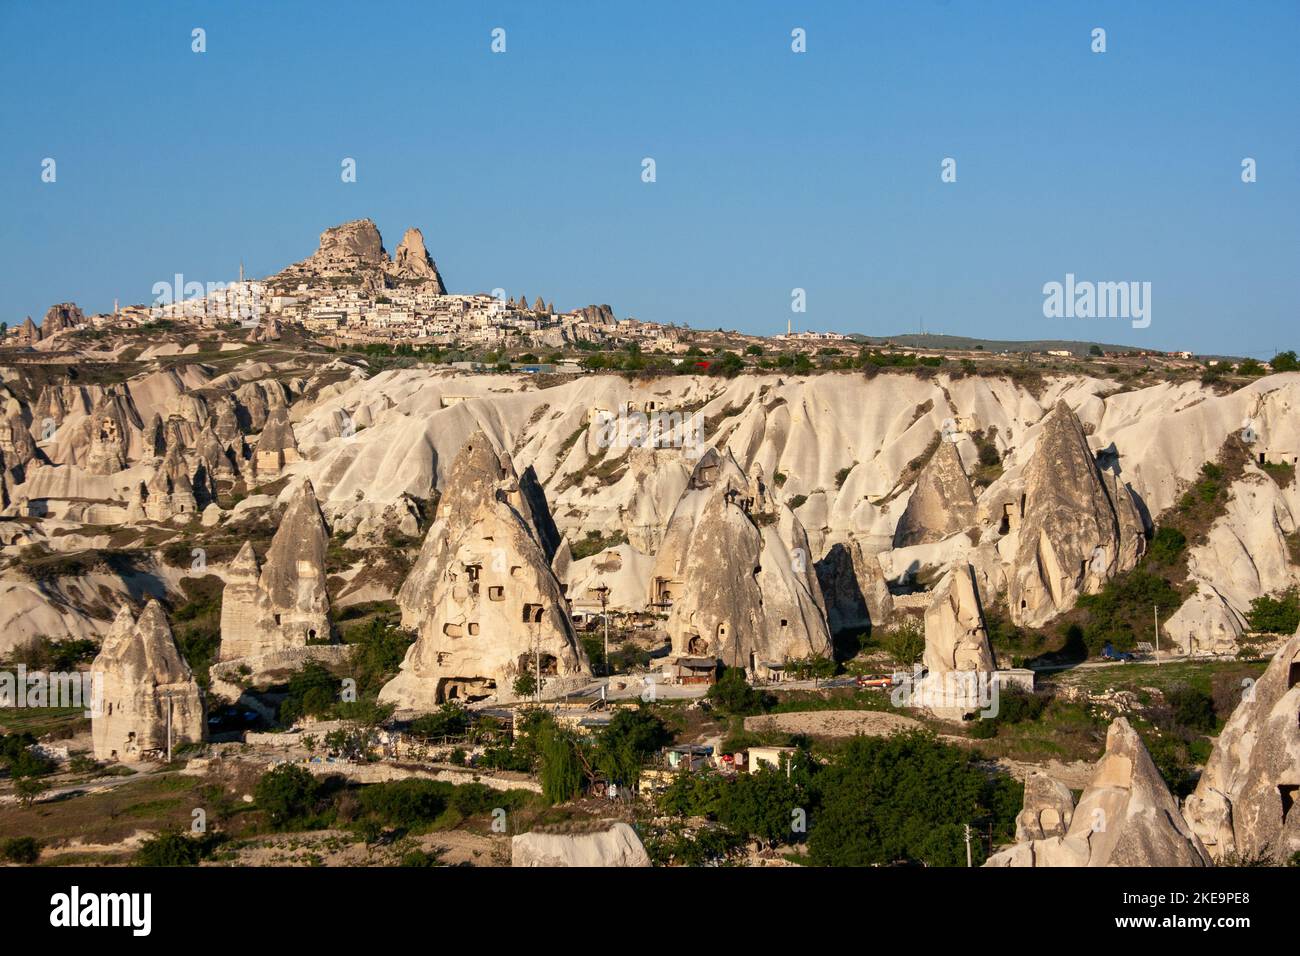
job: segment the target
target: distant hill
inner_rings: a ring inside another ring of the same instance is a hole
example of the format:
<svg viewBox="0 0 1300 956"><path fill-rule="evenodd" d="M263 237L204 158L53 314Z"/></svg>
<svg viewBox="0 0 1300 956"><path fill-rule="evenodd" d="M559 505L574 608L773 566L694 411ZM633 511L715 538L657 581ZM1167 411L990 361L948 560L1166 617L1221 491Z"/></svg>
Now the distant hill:
<svg viewBox="0 0 1300 956"><path fill-rule="evenodd" d="M1067 350L1077 357L1086 357L1094 344L1104 352L1125 353L1139 353L1146 350L1139 347L1073 340L994 340L952 335L924 333L914 333L889 336L870 336L854 333L849 338L861 344L878 346L890 343L909 348L943 350L982 350L990 353L1007 352L1039 352ZM1232 356L1197 356L1197 358L1238 359Z"/></svg>

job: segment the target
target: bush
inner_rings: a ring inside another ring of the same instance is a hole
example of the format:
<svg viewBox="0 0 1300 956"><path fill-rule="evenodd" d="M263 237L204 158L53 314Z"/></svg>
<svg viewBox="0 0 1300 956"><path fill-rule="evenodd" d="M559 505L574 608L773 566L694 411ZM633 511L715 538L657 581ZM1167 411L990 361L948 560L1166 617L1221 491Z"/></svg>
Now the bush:
<svg viewBox="0 0 1300 956"><path fill-rule="evenodd" d="M340 698L341 681L317 661L308 661L301 670L292 675L288 681L287 696L279 706L279 721L288 726L305 716L323 716L330 713Z"/></svg>
<svg viewBox="0 0 1300 956"><path fill-rule="evenodd" d="M144 842L136 854L134 861L136 865L148 867L172 867L197 865L200 861L209 855L217 842L214 836L192 837L182 833L173 832L160 834Z"/></svg>
<svg viewBox="0 0 1300 956"><path fill-rule="evenodd" d="M727 668L722 675L710 688L706 696L710 703L723 712L730 715L745 716L761 713L766 705L765 695L748 684L743 669L735 668Z"/></svg>
<svg viewBox="0 0 1300 956"><path fill-rule="evenodd" d="M1023 787L1005 775L987 776L974 754L938 741L933 735L920 731L880 738L854 737L812 780L812 791L821 805L814 816L809 841L809 861L816 865L854 866L883 865L903 861L942 866L964 866L966 861L965 825L970 824L977 834L991 829L994 841L1009 839L1014 834L1014 820L1022 802ZM971 845L974 864L981 865L987 853L983 840L973 838Z"/></svg>
<svg viewBox="0 0 1300 956"><path fill-rule="evenodd" d="M441 851L433 851L411 850L402 855L400 862L400 867L438 867L444 865L440 857Z"/></svg>
<svg viewBox="0 0 1300 956"><path fill-rule="evenodd" d="M1166 692L1165 697L1177 725L1205 733L1212 733L1218 724L1213 697L1205 691L1183 684L1169 688Z"/></svg>
<svg viewBox="0 0 1300 956"><path fill-rule="evenodd" d="M619 710L597 737L595 751L595 765L612 782L622 786L635 786L639 781L642 767L648 758L672 741L672 735L662 721L649 708L639 707L635 710Z"/></svg>
<svg viewBox="0 0 1300 956"><path fill-rule="evenodd" d="M423 715L412 722L409 729L413 735L427 740L449 738L462 738L467 732L470 725L470 718L465 709L454 703L448 702L443 704L437 712Z"/></svg>
<svg viewBox="0 0 1300 956"><path fill-rule="evenodd" d="M31 865L39 859L42 844L31 836L8 838L0 842L0 859L7 862Z"/></svg>
<svg viewBox="0 0 1300 956"><path fill-rule="evenodd" d="M902 619L885 633L881 643L899 666L909 667L920 661L924 653L925 641L923 623L913 615Z"/></svg>
<svg viewBox="0 0 1300 956"><path fill-rule="evenodd" d="M407 828L428 824L438 818L447 809L452 785L444 782L418 779L409 779L395 782L375 784L365 787L360 794L359 803L364 812L373 816L386 825Z"/></svg>
<svg viewBox="0 0 1300 956"><path fill-rule="evenodd" d="M1297 354L1293 349L1277 353L1269 363L1275 372L1287 372L1300 370L1300 360L1297 359Z"/></svg>
<svg viewBox="0 0 1300 956"><path fill-rule="evenodd" d="M1247 620L1251 629L1256 632L1291 635L1300 627L1300 592L1294 587L1275 598L1265 595L1254 600L1247 615Z"/></svg>
<svg viewBox="0 0 1300 956"><path fill-rule="evenodd" d="M1151 541L1148 553L1151 559L1161 564L1170 565L1176 562L1183 552L1186 546L1186 537L1179 529L1169 526L1161 526L1156 532Z"/></svg>
<svg viewBox="0 0 1300 956"><path fill-rule="evenodd" d="M254 796L257 806L266 812L272 825L280 829L303 823L315 812L320 792L320 785L314 776L304 768L290 764L283 764L264 774L254 787Z"/></svg>
<svg viewBox="0 0 1300 956"><path fill-rule="evenodd" d="M548 804L562 803L580 795L583 781L583 768L577 752L578 744L571 733L560 727L553 719L547 718L536 730L537 745L540 762L540 775L544 798Z"/></svg>

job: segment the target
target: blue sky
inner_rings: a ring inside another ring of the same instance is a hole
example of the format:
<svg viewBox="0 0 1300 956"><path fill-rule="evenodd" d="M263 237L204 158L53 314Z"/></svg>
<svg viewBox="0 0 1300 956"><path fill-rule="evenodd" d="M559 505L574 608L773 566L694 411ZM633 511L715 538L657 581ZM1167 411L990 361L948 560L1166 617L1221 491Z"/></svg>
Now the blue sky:
<svg viewBox="0 0 1300 956"><path fill-rule="evenodd" d="M311 253L323 228L355 217L375 218L391 252L407 225L419 225L452 291L504 289L569 307L608 301L621 316L769 333L785 330L793 287L806 289L808 309L797 326L880 334L926 330L998 338L1074 338L1265 357L1299 345L1296 287L1300 261L1300 3L1042 2L708 2L385 2L32 3L0 0L0 319L12 323L66 299L94 311L151 299L151 287L178 272L202 282L234 279L241 257L251 275L265 275ZM1044 319L1042 285L1069 274L1096 281L1151 281L1151 327L1139 331L1122 319ZM1092 28L1107 29L1107 53L1090 52ZM957 159L957 183L939 181L943 158ZM807 30L807 53L790 52L792 28ZM1242 158L1257 160L1258 182L1241 183ZM340 181L342 158L356 158L357 183ZM40 182L43 158L57 160L57 183ZM191 52L192 28L207 30L207 53ZM506 54L490 52L493 28L506 29ZM642 158L655 158L657 182L641 182Z"/></svg>

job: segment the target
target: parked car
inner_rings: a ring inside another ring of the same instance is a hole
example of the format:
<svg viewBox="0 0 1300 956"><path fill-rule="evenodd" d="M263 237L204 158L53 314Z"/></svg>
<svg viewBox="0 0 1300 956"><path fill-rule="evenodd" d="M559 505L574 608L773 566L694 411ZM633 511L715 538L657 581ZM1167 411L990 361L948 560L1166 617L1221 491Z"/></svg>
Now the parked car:
<svg viewBox="0 0 1300 956"><path fill-rule="evenodd" d="M886 675L877 675L867 676L863 675L857 677L856 683L859 688L864 688L887 689L895 684L893 677Z"/></svg>

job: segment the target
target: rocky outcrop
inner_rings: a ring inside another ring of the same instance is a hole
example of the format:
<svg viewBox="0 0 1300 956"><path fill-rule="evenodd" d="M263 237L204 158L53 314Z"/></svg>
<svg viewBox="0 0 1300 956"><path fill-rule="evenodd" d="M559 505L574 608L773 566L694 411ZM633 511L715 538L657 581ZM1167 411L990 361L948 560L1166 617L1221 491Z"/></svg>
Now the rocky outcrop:
<svg viewBox="0 0 1300 956"><path fill-rule="evenodd" d="M172 445L147 484L143 498L144 514L151 520L166 520L176 515L193 514L198 508L193 484L186 461L176 445Z"/></svg>
<svg viewBox="0 0 1300 956"><path fill-rule="evenodd" d="M853 630L870 630L887 625L895 604L876 555L864 553L859 541L852 539L831 545L825 556L816 563L816 572L827 610L829 628L832 633Z"/></svg>
<svg viewBox="0 0 1300 956"><path fill-rule="evenodd" d="M38 458L37 446L27 426L20 415L15 413L7 417L0 417L0 459L3 463L5 471L15 484L25 480L26 466Z"/></svg>
<svg viewBox="0 0 1300 956"><path fill-rule="evenodd" d="M329 533L310 482L305 481L295 490L260 567L250 542L244 544L228 572L222 602L221 660L256 658L285 649L325 642L331 634L329 615L330 605L325 583L325 561Z"/></svg>
<svg viewBox="0 0 1300 956"><path fill-rule="evenodd" d="M92 666L93 679L99 683L92 712L92 736L95 759L130 761L167 753L169 725L172 746L203 741L206 727L202 695L191 671L176 646L166 615L157 601L150 601L137 622L127 607L121 609Z"/></svg>
<svg viewBox="0 0 1300 956"><path fill-rule="evenodd" d="M1199 839L1188 825L1136 731L1121 716L1109 728L1105 750L1062 835L1050 835L1043 826L1043 803L1062 811L1066 805L1059 792L1052 798L1048 787L1027 787L1024 817L1037 813L1038 828L1045 835L1025 840L992 855L984 866L1110 866L1143 867L1208 865L1209 858ZM1036 832L1029 819L1025 821L1027 835Z"/></svg>
<svg viewBox="0 0 1300 956"><path fill-rule="evenodd" d="M930 674L958 673L991 673L995 667L973 568L964 563L952 569L936 589L934 598L925 613L925 639L924 666Z"/></svg>
<svg viewBox="0 0 1300 956"><path fill-rule="evenodd" d="M84 466L87 471L96 475L108 475L122 470L127 466L130 443L130 427L138 423L131 422L131 414L122 395L111 389L102 394L95 404L88 422L88 448L85 455Z"/></svg>
<svg viewBox="0 0 1300 956"><path fill-rule="evenodd" d="M732 457L706 453L700 460L671 520L654 568L652 604L671 605L667 626L674 654L716 657L729 666L754 668L761 663L774 663L830 654L830 638L824 601L803 527L788 506L778 503L758 467L746 477Z"/></svg>
<svg viewBox="0 0 1300 956"><path fill-rule="evenodd" d="M943 439L936 450L922 469L906 508L899 520L894 537L894 547L898 548L935 542L976 526L976 499L954 443Z"/></svg>
<svg viewBox="0 0 1300 956"><path fill-rule="evenodd" d="M269 281L284 284L333 278L341 278L373 292L400 282L421 282L439 294L445 293L445 287L434 262L425 248L422 233L416 228L407 229L394 257L390 260L378 228L371 219L360 219L329 228L321 236L318 249L307 259L290 266Z"/></svg>
<svg viewBox="0 0 1300 956"><path fill-rule="evenodd" d="M48 339L58 334L78 328L85 325L85 317L83 311L74 303L68 302L53 305L48 310L41 324L41 339Z"/></svg>
<svg viewBox="0 0 1300 956"><path fill-rule="evenodd" d="M542 677L542 696L554 696L590 678L590 666L576 638L562 587L551 568L534 513L539 504L524 494L510 457L496 449L482 432L475 433L458 453L444 483L444 492L418 558L398 596L403 625L418 633L397 677L382 689L380 699L405 708L428 709L448 700L513 699L516 680L524 673Z"/></svg>
<svg viewBox="0 0 1300 956"><path fill-rule="evenodd" d="M300 456L292 424L290 423L287 410L284 406L276 406L269 413L265 425L256 445L254 455L254 468L259 480L264 481L279 475L285 465L299 460Z"/></svg>
<svg viewBox="0 0 1300 956"><path fill-rule="evenodd" d="M445 288L435 263L426 249L422 233L418 228L408 228L395 252L390 272L396 278L423 282L429 285L429 291L438 294L445 294Z"/></svg>
<svg viewBox="0 0 1300 956"><path fill-rule="evenodd" d="M1023 808L1016 818L1016 840L1023 843L1055 837L1062 838L1066 835L1074 815L1074 802L1071 790L1059 781L1039 771L1029 775L1024 784Z"/></svg>
<svg viewBox="0 0 1300 956"><path fill-rule="evenodd" d="M532 831L512 837L511 844L511 867L650 867L651 862L643 844L631 826L622 822L615 822L607 829L593 832L570 834L555 834Z"/></svg>
<svg viewBox="0 0 1300 956"><path fill-rule="evenodd" d="M1281 864L1300 851L1300 631L1278 650L1260 679L1243 687L1243 698L1220 733L1194 793L1187 798L1185 810L1188 821L1217 862L1266 860Z"/></svg>
<svg viewBox="0 0 1300 956"><path fill-rule="evenodd" d="M1008 521L1018 526L1011 530L1017 535L1014 562L1008 574L1009 605L1013 622L1025 626L1039 626L1075 604L1080 594L1095 593L1109 578L1132 567L1144 549L1137 512L1126 488L1117 482L1104 480L1076 414L1061 400L1048 415L1038 435L1034 453L1025 470L1023 494L1019 503L1009 503Z"/></svg>

